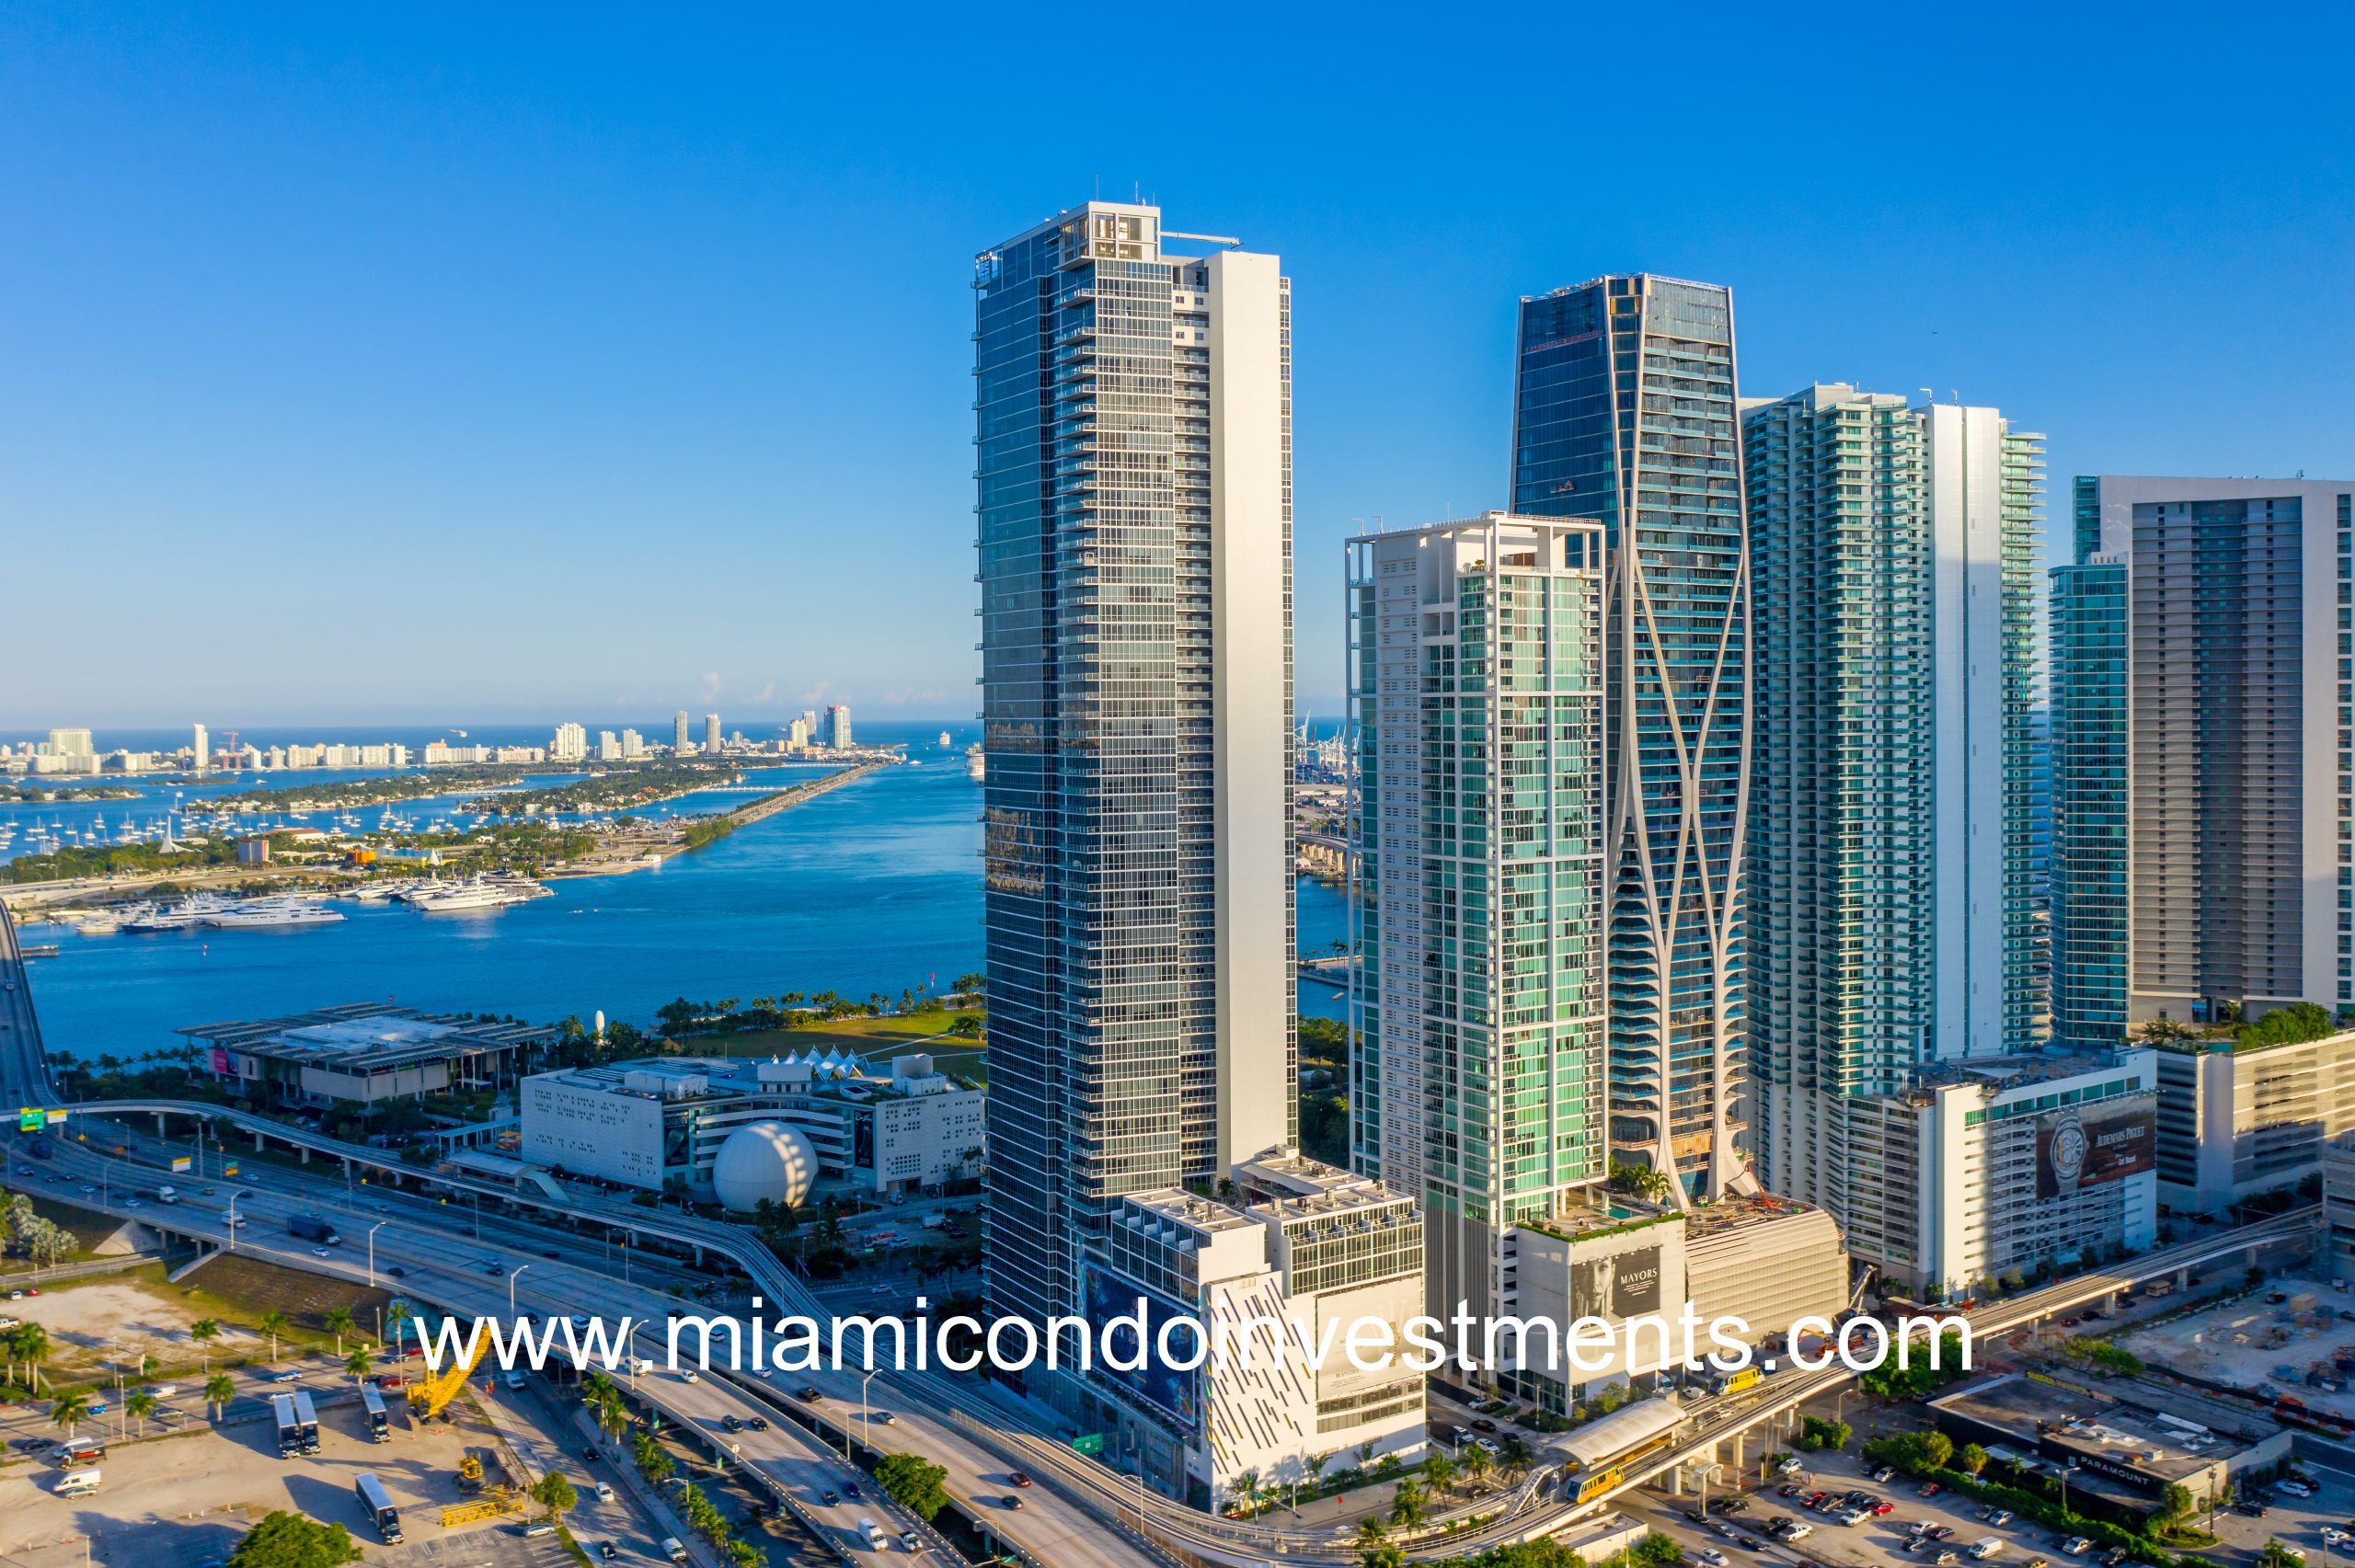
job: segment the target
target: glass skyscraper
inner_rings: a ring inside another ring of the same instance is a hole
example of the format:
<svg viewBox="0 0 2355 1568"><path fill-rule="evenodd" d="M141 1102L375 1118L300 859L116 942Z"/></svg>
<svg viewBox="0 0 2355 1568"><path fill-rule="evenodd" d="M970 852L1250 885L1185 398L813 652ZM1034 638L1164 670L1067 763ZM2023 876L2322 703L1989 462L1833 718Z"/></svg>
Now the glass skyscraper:
<svg viewBox="0 0 2355 1568"><path fill-rule="evenodd" d="M1882 1116L1871 1108L1861 1139L1850 1135L1859 1101L1901 1093L1943 1063L2011 1057L2034 1045L2040 964L2032 862L2031 707L2035 678L2034 567L2042 437L2012 429L1994 408L1930 406L1832 383L1750 406L1744 413L1755 669L1751 832L1752 1139L1769 1188L1832 1209L1860 1256L1911 1268L1922 1254L1910 1173L1898 1173L1900 1196L1887 1199L1873 1141Z"/></svg>
<svg viewBox="0 0 2355 1568"><path fill-rule="evenodd" d="M1600 521L1607 539L1605 762L1607 775L1609 1144L1615 1156L1681 1175L1680 1192L1714 1198L1747 1177L1737 1146L1743 1078L1746 960L1742 884L1750 723L1749 580L1730 293L1724 287L1638 275L1606 277L1522 302L1519 318L1511 498L1515 514Z"/></svg>
<svg viewBox="0 0 2355 1568"><path fill-rule="evenodd" d="M2343 481L2096 475L2078 478L2074 500L2075 565L2052 573L2054 754L2053 1012L2062 1039L2108 1040L2152 1018L2215 1023L2226 1002L2251 1017L2289 1001L2355 1008L2355 679L2347 652L2355 635L2355 485Z"/></svg>
<svg viewBox="0 0 2355 1568"><path fill-rule="evenodd" d="M1552 1217L1564 1193L1604 1177L1603 984L1603 540L1597 523L1491 515L1361 537L1348 544L1350 712L1359 757L1350 858L1359 964L1351 993L1353 1149L1360 1169L1423 1201L1427 1302L1443 1316L1465 1301L1479 1318L1510 1310L1514 1223Z"/></svg>
<svg viewBox="0 0 2355 1568"><path fill-rule="evenodd" d="M986 1292L994 1310L1040 1321L1074 1311L1077 1254L1124 1194L1215 1184L1238 1162L1296 1140L1292 980L1290 382L1289 286L1276 260L1203 235L1201 257L1167 255L1157 207L1091 201L1023 232L976 258L974 366L985 773L985 918L992 1064Z"/></svg>

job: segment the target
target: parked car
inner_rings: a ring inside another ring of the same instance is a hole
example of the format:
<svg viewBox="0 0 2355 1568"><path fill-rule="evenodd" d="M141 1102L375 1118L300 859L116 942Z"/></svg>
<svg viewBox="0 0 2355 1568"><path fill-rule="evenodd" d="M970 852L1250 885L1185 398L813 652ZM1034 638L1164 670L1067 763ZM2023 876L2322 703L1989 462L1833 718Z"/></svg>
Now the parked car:
<svg viewBox="0 0 2355 1568"><path fill-rule="evenodd" d="M2063 1543L2062 1550L2066 1553L2072 1555L2080 1555L2089 1550L2093 1543L2089 1539L2081 1535L2073 1538Z"/></svg>

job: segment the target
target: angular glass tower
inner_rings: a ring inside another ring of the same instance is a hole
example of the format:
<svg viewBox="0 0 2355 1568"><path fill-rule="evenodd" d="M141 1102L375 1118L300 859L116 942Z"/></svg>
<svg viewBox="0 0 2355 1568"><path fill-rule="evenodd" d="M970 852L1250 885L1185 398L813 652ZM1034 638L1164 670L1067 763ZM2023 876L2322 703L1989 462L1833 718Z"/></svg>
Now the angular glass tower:
<svg viewBox="0 0 2355 1568"><path fill-rule="evenodd" d="M1612 880L1608 947L1610 1144L1615 1156L1680 1174L1679 1192L1715 1198L1747 1175L1738 1149L1746 1005L1742 878L1749 767L1749 581L1730 293L1724 287L1641 275L1603 278L1521 303L1517 352L1511 510L1522 515L1598 519L1606 528L1606 731L1608 873Z"/></svg>
<svg viewBox="0 0 2355 1568"><path fill-rule="evenodd" d="M1276 260L1213 239L1203 257L1169 256L1157 207L1091 201L983 252L976 260L975 402L985 771L985 941L992 1017L986 1292L994 1310L1040 1321L1074 1310L1077 1253L1125 1194L1216 1182L1234 1163L1297 1140L1293 1064L1289 285Z"/></svg>

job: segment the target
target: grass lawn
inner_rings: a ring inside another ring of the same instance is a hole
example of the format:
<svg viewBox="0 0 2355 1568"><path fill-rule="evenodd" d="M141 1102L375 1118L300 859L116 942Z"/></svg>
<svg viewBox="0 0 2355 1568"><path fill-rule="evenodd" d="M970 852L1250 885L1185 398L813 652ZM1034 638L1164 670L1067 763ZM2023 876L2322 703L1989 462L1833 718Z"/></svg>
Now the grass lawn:
<svg viewBox="0 0 2355 1568"><path fill-rule="evenodd" d="M163 1283L160 1267L155 1273L156 1293L177 1301L193 1315L213 1317L248 1327L272 1308L285 1314L292 1326L281 1343L333 1350L335 1340L323 1325L326 1313L338 1306L350 1308L363 1334L373 1336L377 1312L394 1299L393 1291L371 1289L339 1279L288 1268L241 1254L224 1253L177 1286Z"/></svg>
<svg viewBox="0 0 2355 1568"><path fill-rule="evenodd" d="M982 1076L983 1047L978 1040L948 1033L957 1014L945 1012L900 1017L846 1019L789 1030L769 1030L691 1036L678 1043L687 1053L735 1057L763 1057L838 1049L865 1058L879 1067L893 1055L925 1051L935 1056L943 1070L971 1076Z"/></svg>

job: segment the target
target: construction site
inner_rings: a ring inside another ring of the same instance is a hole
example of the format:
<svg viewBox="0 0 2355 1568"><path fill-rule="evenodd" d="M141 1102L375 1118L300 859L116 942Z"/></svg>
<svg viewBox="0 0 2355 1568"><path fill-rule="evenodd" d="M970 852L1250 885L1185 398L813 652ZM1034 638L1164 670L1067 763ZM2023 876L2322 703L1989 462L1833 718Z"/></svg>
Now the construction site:
<svg viewBox="0 0 2355 1568"><path fill-rule="evenodd" d="M2147 1324L2120 1337L2117 1344L2149 1366L2274 1400L2287 1399L2343 1421L2355 1417L2355 1292L2304 1278L2282 1277L2179 1317Z"/></svg>

